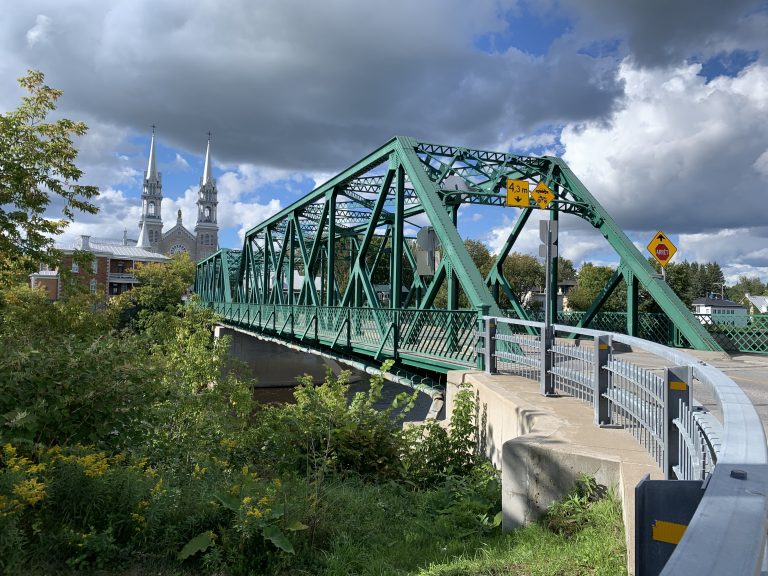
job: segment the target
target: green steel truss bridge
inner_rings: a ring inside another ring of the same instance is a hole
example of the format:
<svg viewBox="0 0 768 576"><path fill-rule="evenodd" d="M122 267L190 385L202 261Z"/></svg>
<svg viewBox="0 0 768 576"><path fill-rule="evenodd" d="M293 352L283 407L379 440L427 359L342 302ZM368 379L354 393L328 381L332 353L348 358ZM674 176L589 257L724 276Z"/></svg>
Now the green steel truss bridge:
<svg viewBox="0 0 768 576"><path fill-rule="evenodd" d="M540 209L532 198L521 210L504 245L486 277L477 269L456 228L462 204L506 206L507 179L528 180L531 190L543 181L555 197L546 207L551 221L563 213L578 216L597 228L621 259L618 268L587 311L574 320L574 327L588 327L601 317L603 304L624 279L627 307L621 331L633 336L642 335L642 315L638 315L638 292L641 285L658 304L678 343L705 350L721 350L719 343L658 275L617 224L560 158L522 156L419 142L409 137L395 137L293 204L246 232L242 250L222 249L197 265L195 288L203 304L213 307L228 325L341 357L358 357L373 363L391 357L404 369L411 367L439 373L480 364L476 348L479 315L530 318L502 272L502 265L534 210ZM405 236L406 229L422 228L417 241ZM557 257L549 262L551 276L556 279ZM549 310L557 310L556 294L552 293ZM509 309L503 311L498 304L503 299Z"/></svg>

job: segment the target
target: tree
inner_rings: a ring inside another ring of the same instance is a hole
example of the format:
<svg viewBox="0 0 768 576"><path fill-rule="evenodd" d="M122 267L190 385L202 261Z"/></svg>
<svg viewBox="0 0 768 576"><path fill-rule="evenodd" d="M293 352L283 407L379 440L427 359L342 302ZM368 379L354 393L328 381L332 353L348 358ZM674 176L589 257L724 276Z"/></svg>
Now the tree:
<svg viewBox="0 0 768 576"><path fill-rule="evenodd" d="M577 285L568 295L569 304L574 310L587 311L614 272L614 269L609 266L599 266L589 263L584 263L578 273ZM626 309L626 288L622 280L602 308L603 311L620 311Z"/></svg>
<svg viewBox="0 0 768 576"><path fill-rule="evenodd" d="M78 185L82 172L74 163L78 153L72 141L73 136L83 136L87 130L86 124L66 119L46 123L46 117L53 111L62 92L44 85L44 73L30 70L18 83L29 92L17 109L0 115L0 277L16 272L31 271L40 262L56 263L56 256L49 251L53 245L53 236L61 233L77 212L96 213L98 208L89 201L99 194L95 186ZM57 205L62 202L61 219L52 219L45 216L53 201Z"/></svg>
<svg viewBox="0 0 768 576"><path fill-rule="evenodd" d="M168 312L175 313L178 306L182 302L182 297L188 290L193 283L196 267L194 263L186 252L181 252L172 256L170 262L141 264L134 270L134 275L140 284L133 290L126 293L126 297L136 302L140 309L152 312Z"/></svg>
<svg viewBox="0 0 768 576"><path fill-rule="evenodd" d="M504 276L508 281L513 292L521 301L529 291L536 289L543 289L545 282L545 270L543 265L535 256L513 252L508 255L503 264L502 268Z"/></svg>
<svg viewBox="0 0 768 576"><path fill-rule="evenodd" d="M727 297L732 300L740 303L744 298L747 293L751 295L759 295L768 294L768 286L762 282L760 278L756 276L752 277L740 276L738 282L733 286L727 288Z"/></svg>

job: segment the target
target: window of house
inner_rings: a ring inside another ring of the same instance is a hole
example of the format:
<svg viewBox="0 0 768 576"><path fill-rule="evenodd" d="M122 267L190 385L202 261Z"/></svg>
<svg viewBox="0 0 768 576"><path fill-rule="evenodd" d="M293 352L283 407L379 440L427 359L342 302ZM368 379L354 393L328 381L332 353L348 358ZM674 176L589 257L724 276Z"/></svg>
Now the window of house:
<svg viewBox="0 0 768 576"><path fill-rule="evenodd" d="M78 263L73 261L72 264L71 271L74 273L79 273L79 265Z"/></svg>
<svg viewBox="0 0 768 576"><path fill-rule="evenodd" d="M92 279L90 282L90 292L95 295L97 287L97 283L95 279Z"/></svg>
<svg viewBox="0 0 768 576"><path fill-rule="evenodd" d="M91 264L91 268L93 273L95 274L98 273L98 260L95 258L94 258Z"/></svg>

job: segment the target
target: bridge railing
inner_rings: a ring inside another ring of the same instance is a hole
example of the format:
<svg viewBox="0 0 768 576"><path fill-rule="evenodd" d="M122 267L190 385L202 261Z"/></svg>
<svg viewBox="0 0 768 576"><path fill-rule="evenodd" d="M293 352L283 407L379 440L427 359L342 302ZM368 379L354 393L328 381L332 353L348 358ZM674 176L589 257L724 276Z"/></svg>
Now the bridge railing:
<svg viewBox="0 0 768 576"><path fill-rule="evenodd" d="M768 451L763 427L755 408L737 384L715 368L683 352L631 336L554 324L555 336L577 334L581 340L555 338L550 348L544 350L544 323L483 316L479 350L486 371L515 374L539 381L542 390L575 396L592 406L596 426L619 426L630 432L655 460L664 473L665 481L642 481L636 492L636 573L673 575L702 574L753 575L765 570L766 532L768 525ZM691 391L701 390L715 398L720 420L697 403ZM654 355L639 362L616 351L619 345Z"/></svg>
<svg viewBox="0 0 768 576"><path fill-rule="evenodd" d="M379 360L392 358L410 365L425 367L439 371L476 367L477 312L470 310L458 311L376 308L330 307L214 302L200 302L205 306L212 308L226 324L283 338L352 352Z"/></svg>

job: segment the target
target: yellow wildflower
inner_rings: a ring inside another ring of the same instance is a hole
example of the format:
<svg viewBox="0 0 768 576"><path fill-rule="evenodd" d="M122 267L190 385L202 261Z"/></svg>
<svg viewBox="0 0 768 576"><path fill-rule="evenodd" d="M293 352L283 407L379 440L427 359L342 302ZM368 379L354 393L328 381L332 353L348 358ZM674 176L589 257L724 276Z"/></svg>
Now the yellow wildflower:
<svg viewBox="0 0 768 576"><path fill-rule="evenodd" d="M230 494L235 495L239 494L241 487L241 485L239 484L234 484L229 490Z"/></svg>
<svg viewBox="0 0 768 576"><path fill-rule="evenodd" d="M3 450L6 456L6 457L11 458L15 457L17 452L15 447L9 443L8 443L3 446Z"/></svg>
<svg viewBox="0 0 768 576"><path fill-rule="evenodd" d="M282 485L281 481L279 478L275 478L273 481L273 483L276 489L281 489Z"/></svg>
<svg viewBox="0 0 768 576"><path fill-rule="evenodd" d="M46 497L45 485L41 483L35 478L29 478L20 482L13 487L13 493L21 498L30 505L33 505L42 500Z"/></svg>
<svg viewBox="0 0 768 576"><path fill-rule="evenodd" d="M243 497L242 504L246 506L250 505L252 501L252 498L248 496L244 498Z"/></svg>
<svg viewBox="0 0 768 576"><path fill-rule="evenodd" d="M247 512L247 516L251 516L257 518L262 518L263 514L258 508L250 508Z"/></svg>
<svg viewBox="0 0 768 576"><path fill-rule="evenodd" d="M259 505L262 506L269 504L270 500L271 499L267 496L263 496L258 502Z"/></svg>
<svg viewBox="0 0 768 576"><path fill-rule="evenodd" d="M155 485L151 490L152 495L156 496L157 495L161 492L163 483L163 479L161 478L160 478Z"/></svg>

